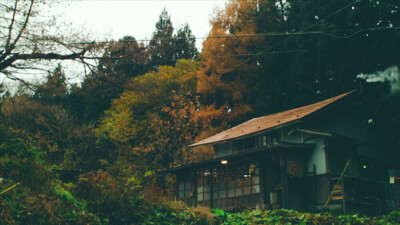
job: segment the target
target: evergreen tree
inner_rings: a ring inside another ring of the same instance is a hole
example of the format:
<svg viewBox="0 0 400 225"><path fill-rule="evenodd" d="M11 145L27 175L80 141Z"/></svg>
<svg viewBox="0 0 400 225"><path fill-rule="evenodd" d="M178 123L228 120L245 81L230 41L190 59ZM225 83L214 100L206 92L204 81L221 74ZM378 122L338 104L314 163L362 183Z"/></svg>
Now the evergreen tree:
<svg viewBox="0 0 400 225"><path fill-rule="evenodd" d="M398 1L340 1L319 1L315 0L299 1L288 1L281 8L280 1L272 2L263 2L260 8L267 9L259 12L256 22L258 33L269 33L273 32L286 33L294 33L293 35L267 36L261 44L257 55L253 56L260 64L255 86L250 93L250 100L258 115L275 112L324 99L360 87L356 77L359 73L370 73L385 69L393 65L399 65L400 52L395 50L400 47L399 31L393 28L400 25L399 13L395 13L400 5ZM269 22L264 18L276 18ZM276 20L278 26L273 25Z"/></svg>
<svg viewBox="0 0 400 225"><path fill-rule="evenodd" d="M62 70L62 68L60 64L59 64L57 68L55 69L53 73L52 73L47 76L47 80L46 82L42 84L37 86L37 90L35 92L34 97L35 97L40 100L47 103L60 104L65 103L66 97L68 93L68 89L66 81L65 73Z"/></svg>
<svg viewBox="0 0 400 225"><path fill-rule="evenodd" d="M174 36L174 29L168 12L164 9L159 17L159 20L156 24L156 29L149 44L150 63L150 69L157 70L158 66L167 65L175 65L179 59L193 59L197 58L199 54L197 49L195 45L196 41L195 37L187 23L181 28L177 32Z"/></svg>
<svg viewBox="0 0 400 225"><path fill-rule="evenodd" d="M159 16L159 20L156 24L156 29L153 35L149 45L149 50L152 68L155 69L160 65L175 65L174 48L173 33L174 29L168 13L165 8Z"/></svg>
<svg viewBox="0 0 400 225"><path fill-rule="evenodd" d="M185 25L178 30L176 35L174 37L175 41L174 46L175 44L175 58L176 60L184 58L187 59L194 59L198 57L199 53L195 45L196 44L196 40L188 24L186 23Z"/></svg>

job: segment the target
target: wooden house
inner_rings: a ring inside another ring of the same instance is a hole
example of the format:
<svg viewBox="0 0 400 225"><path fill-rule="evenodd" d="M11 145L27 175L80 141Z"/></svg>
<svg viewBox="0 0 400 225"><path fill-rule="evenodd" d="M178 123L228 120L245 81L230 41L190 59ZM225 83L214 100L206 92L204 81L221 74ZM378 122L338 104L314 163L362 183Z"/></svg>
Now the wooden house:
<svg viewBox="0 0 400 225"><path fill-rule="evenodd" d="M193 144L189 147L213 145L215 154L214 158L170 169L167 173L174 173L177 177L176 198L194 206L198 205L227 210L234 210L242 207L273 209L286 208L304 211L321 211L328 199L327 209L343 212L359 211L371 214L380 214L393 208L396 194L390 183L389 170L399 165L398 155L379 127L373 120L354 103L354 93L350 92L317 103L286 111L253 119Z"/></svg>

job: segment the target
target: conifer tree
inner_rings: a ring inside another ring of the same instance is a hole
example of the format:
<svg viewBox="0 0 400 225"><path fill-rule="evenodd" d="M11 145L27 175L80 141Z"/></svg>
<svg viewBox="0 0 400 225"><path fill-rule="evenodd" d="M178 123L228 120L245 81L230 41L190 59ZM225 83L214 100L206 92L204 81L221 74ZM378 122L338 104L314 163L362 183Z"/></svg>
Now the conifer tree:
<svg viewBox="0 0 400 225"><path fill-rule="evenodd" d="M175 42L174 41L175 51L175 59L178 60L183 58L188 59L194 59L198 57L199 53L196 47L196 40L188 24L186 23L185 25L178 30L176 35L174 36Z"/></svg>
<svg viewBox="0 0 400 225"><path fill-rule="evenodd" d="M174 60L173 33L174 29L169 15L165 8L159 16L159 20L156 24L156 29L153 34L152 38L149 45L149 50L151 62L151 66L155 69L160 65L174 65L175 61Z"/></svg>

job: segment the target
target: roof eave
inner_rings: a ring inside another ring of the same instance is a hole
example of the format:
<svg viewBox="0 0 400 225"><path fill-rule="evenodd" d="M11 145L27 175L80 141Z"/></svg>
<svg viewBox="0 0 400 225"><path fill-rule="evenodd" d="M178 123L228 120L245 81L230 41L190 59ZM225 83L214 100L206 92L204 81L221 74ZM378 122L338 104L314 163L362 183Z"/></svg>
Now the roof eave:
<svg viewBox="0 0 400 225"><path fill-rule="evenodd" d="M225 143L249 137L254 136L267 132L275 130L291 125L299 123L301 123L301 118L299 118L299 119L282 124L272 127L263 130L257 131L253 133L241 136L223 140L214 142L209 142L197 144L196 143L188 146L188 147L193 148L191 147L196 147L208 145L212 145Z"/></svg>

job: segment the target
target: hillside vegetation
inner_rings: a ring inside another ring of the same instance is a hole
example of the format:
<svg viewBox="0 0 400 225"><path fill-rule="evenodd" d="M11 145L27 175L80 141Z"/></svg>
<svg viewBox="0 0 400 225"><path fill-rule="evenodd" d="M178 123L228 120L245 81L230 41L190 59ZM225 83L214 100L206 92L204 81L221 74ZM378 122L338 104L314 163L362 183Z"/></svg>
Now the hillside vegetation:
<svg viewBox="0 0 400 225"><path fill-rule="evenodd" d="M150 42L140 42L131 36L104 43L96 43L89 40L77 40L82 35L55 37L36 29L39 25L47 27L42 21L46 11L34 8L50 1L8 1L0 1L0 21L0 74L20 84L15 90L8 90L1 84L0 119L0 224L295 224L399 224L400 213L396 211L385 216L372 218L355 215L334 216L329 214L300 213L292 210L262 211L246 211L239 213L226 213L220 210L211 211L206 208L189 208L174 199L176 183L174 175L162 176L158 171L212 157L213 149L208 147L188 148L190 144L257 116L265 115L308 104L356 89L360 105L371 115L371 121L381 125L396 147L400 149L400 104L399 83L400 35L399 0L339 0L323 1L317 0L287 1L265 0L230 0L226 7L212 15L209 37L204 41L202 52L196 50L195 39L188 23L176 30L166 9L161 13ZM83 62L87 71L80 84L69 83L71 76L62 65L62 61L71 59ZM29 83L17 74L35 75L31 71L46 71L47 78L41 83ZM55 54L61 48L60 52L73 52L67 55ZM49 67L55 61L61 62L57 67ZM366 82L362 77L378 82Z"/></svg>

